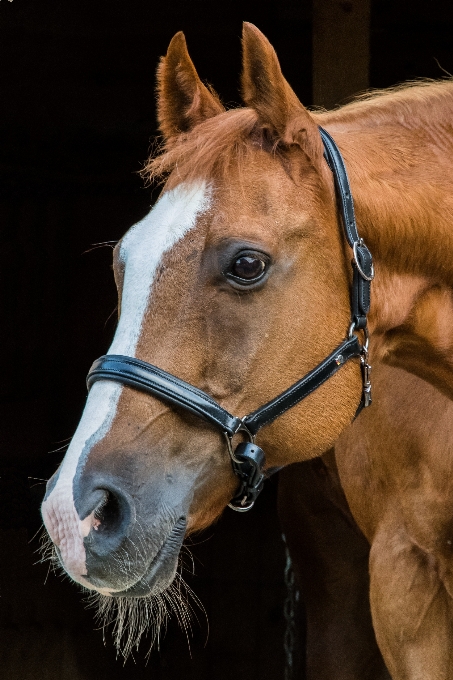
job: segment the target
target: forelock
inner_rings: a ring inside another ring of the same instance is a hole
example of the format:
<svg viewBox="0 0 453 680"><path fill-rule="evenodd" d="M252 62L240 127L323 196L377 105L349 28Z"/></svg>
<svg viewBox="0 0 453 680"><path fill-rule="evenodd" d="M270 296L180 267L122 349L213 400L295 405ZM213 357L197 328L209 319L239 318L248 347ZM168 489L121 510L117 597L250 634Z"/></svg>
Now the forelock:
<svg viewBox="0 0 453 680"><path fill-rule="evenodd" d="M278 149L279 143L268 127L260 123L257 112L250 108L240 108L227 111L204 121L187 133L183 133L167 142L160 151L150 157L141 173L148 182L161 182L168 179L168 189L181 182L213 179L226 176L235 167L240 169L251 154L259 148L273 153Z"/></svg>

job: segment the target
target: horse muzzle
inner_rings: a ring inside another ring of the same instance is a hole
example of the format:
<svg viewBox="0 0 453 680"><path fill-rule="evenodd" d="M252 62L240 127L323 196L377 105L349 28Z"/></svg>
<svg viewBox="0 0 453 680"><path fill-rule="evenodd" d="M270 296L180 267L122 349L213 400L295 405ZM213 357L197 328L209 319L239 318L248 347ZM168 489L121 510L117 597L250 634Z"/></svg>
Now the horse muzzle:
<svg viewBox="0 0 453 680"><path fill-rule="evenodd" d="M176 573L179 553L186 531L189 500L182 484L179 489L164 483L144 483L140 494L131 494L123 480L107 476L87 474L82 476L72 488L73 494L65 493L65 489L56 484L43 505L43 518L49 534L56 547L56 552L62 567L75 580L85 587L105 595L135 597L140 597L161 592L170 585Z"/></svg>

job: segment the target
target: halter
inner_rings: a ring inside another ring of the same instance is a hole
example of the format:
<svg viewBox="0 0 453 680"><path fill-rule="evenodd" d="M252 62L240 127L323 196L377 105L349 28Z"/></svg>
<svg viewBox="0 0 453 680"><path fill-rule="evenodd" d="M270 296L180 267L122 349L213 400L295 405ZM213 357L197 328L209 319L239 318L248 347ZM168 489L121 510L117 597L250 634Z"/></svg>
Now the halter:
<svg viewBox="0 0 453 680"><path fill-rule="evenodd" d="M353 200L343 158L334 140L323 128L319 128L324 145L324 156L333 174L346 239L353 252L353 277L351 291L351 320L347 338L341 343L317 366L285 391L258 409L242 418L232 415L205 392L149 363L132 357L120 355L104 355L94 362L87 376L88 390L97 380L113 380L137 389L193 413L214 425L224 434L233 469L240 481L239 489L228 506L240 513L251 509L263 486L265 477L281 468L268 469L264 473L265 455L262 449L255 444L255 438L260 429L271 422L301 401L337 372L344 364L354 357L360 357L363 383L362 398L357 412L371 404L370 366L368 362L368 343L367 316L370 306L370 286L374 273L371 253L358 234L355 218ZM246 439L233 448L233 436L241 432ZM355 331L362 331L366 339L363 345L360 341Z"/></svg>

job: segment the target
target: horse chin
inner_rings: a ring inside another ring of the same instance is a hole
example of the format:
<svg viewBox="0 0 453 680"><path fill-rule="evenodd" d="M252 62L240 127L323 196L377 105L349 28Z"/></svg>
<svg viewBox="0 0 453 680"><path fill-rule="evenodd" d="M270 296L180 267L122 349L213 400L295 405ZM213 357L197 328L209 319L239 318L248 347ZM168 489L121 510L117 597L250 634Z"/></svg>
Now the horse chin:
<svg viewBox="0 0 453 680"><path fill-rule="evenodd" d="M152 560L144 574L131 586L126 589L119 591L113 591L109 594L113 597L134 597L139 598L158 594L168 589L174 579L177 570L179 554L186 531L187 522L185 517L180 517L175 524L172 530L158 552Z"/></svg>
<svg viewBox="0 0 453 680"><path fill-rule="evenodd" d="M126 583L122 580L116 583L112 582L108 583L106 578L95 574L96 570L90 570L90 556L88 548L87 555L87 572L82 579L77 579L83 586L104 596L116 598L139 598L157 595L168 589L175 577L177 570L179 553L186 533L187 521L185 516L180 516L166 536L157 550L153 555L142 567L137 575L130 573ZM104 563L102 570L111 572L111 567ZM121 573L124 569L119 571L118 575L121 579Z"/></svg>

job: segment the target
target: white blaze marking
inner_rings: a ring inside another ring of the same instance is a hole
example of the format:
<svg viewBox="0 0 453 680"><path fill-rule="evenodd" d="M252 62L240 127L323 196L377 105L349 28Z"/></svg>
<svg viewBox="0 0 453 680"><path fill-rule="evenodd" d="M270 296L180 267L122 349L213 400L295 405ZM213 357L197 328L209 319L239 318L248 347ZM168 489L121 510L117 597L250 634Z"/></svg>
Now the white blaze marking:
<svg viewBox="0 0 453 680"><path fill-rule="evenodd" d="M86 572L83 539L89 532L90 528L86 521L81 523L76 510L73 498L73 478L76 472L80 455L83 451L88 438L92 447L107 434L116 411L116 407L121 390L121 385L113 382L101 381L94 384L90 392L81 420L68 449L62 465L57 483L49 496L42 505L43 516L46 527L53 541L59 548L61 557L68 572L77 580L84 583L80 577Z"/></svg>
<svg viewBox="0 0 453 680"><path fill-rule="evenodd" d="M134 356L148 303L156 271L163 256L190 230L196 225L197 216L210 207L210 191L204 182L197 185L181 185L163 195L144 219L130 229L121 242L120 257L126 266L122 295L120 320L111 346L108 353ZM80 457L89 441L90 449L108 433L115 415L123 385L110 381L98 381L91 389L81 420L64 459L56 485L43 504L42 509L44 521L51 537L59 548L66 568L75 579L87 585L81 577L86 572L83 539L91 529L91 522L80 522L74 503L73 492L73 479L76 472Z"/></svg>
<svg viewBox="0 0 453 680"><path fill-rule="evenodd" d="M155 274L163 255L191 229L195 226L197 216L208 209L210 204L210 193L204 185L188 188L181 185L175 189L164 194L151 211L143 220L131 228L124 238L121 245L120 256L125 265L125 274L121 305L121 317L109 354L121 354L133 356L137 345Z"/></svg>

